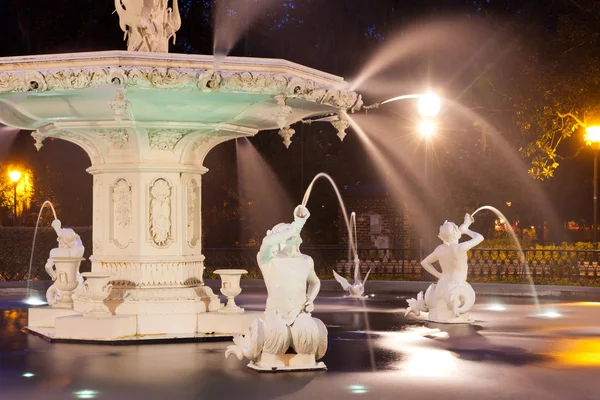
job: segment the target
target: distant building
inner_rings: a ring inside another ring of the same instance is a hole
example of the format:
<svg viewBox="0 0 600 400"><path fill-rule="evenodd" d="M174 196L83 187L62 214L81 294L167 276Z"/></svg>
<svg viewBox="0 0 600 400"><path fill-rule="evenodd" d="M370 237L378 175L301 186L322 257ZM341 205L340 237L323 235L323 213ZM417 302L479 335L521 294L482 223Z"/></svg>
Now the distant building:
<svg viewBox="0 0 600 400"><path fill-rule="evenodd" d="M407 248L418 247L418 243L412 243L412 230L409 210L403 202L390 195L385 185L377 184L362 184L344 187L341 192L348 213L355 212L356 216L357 237L358 247L362 249L379 249L383 250L397 248ZM340 220L340 238L346 242L347 234L344 222Z"/></svg>

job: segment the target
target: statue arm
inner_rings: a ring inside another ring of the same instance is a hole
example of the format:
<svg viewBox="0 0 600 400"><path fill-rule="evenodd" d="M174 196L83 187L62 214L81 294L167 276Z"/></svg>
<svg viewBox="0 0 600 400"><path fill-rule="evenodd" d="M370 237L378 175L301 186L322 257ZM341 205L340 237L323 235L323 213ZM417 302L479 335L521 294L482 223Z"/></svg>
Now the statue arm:
<svg viewBox="0 0 600 400"><path fill-rule="evenodd" d="M314 269L314 262L311 258L310 261L311 265L309 274L307 280L308 285L307 292L307 300L305 304L305 311L311 313L314 309L314 302L320 290L321 285L320 280L317 275Z"/></svg>
<svg viewBox="0 0 600 400"><path fill-rule="evenodd" d="M263 240L257 257L259 266L270 261L271 257L272 259L273 248L295 235L298 228L292 223L289 228L281 232L273 233L269 234L263 238Z"/></svg>
<svg viewBox="0 0 600 400"><path fill-rule="evenodd" d="M441 278L441 274L433 265L434 262L438 261L438 258L436 254L436 251L435 251L429 255L424 259L421 262L422 267L428 272L437 278Z"/></svg>
<svg viewBox="0 0 600 400"><path fill-rule="evenodd" d="M472 238L465 242L459 244L459 249L462 251L468 251L472 248L483 242L484 238L482 235L469 229L470 226L474 221L473 217L469 214L465 214L465 218L463 224L459 227L459 231L463 234L467 235Z"/></svg>
<svg viewBox="0 0 600 400"><path fill-rule="evenodd" d="M470 230L467 228L463 228L462 230L461 228L461 233L465 234L471 237L471 239L465 242L459 244L459 249L462 251L469 251L469 250L483 242L484 238L481 234Z"/></svg>

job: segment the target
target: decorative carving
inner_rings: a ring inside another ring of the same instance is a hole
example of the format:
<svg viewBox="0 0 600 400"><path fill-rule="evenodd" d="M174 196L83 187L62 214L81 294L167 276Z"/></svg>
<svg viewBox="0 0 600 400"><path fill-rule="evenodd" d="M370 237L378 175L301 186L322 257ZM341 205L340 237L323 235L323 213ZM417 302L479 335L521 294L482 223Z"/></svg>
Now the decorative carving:
<svg viewBox="0 0 600 400"><path fill-rule="evenodd" d="M200 199L199 186L194 178L193 178L188 181L187 188L187 223L188 243L191 247L195 247L199 239L200 233L199 220L200 222L200 205L199 203Z"/></svg>
<svg viewBox="0 0 600 400"><path fill-rule="evenodd" d="M278 106L274 114L276 118L277 123L280 129L284 129L288 124L286 119L291 115L293 111L291 107L286 104L287 97L283 95L274 96L278 104Z"/></svg>
<svg viewBox="0 0 600 400"><path fill-rule="evenodd" d="M131 223L132 211L132 189L128 182L124 179L119 179L113 187L112 198L115 218L117 223L120 227L125 228Z"/></svg>
<svg viewBox="0 0 600 400"><path fill-rule="evenodd" d="M183 261L148 263L120 262L102 262L98 263L98 272L109 274L113 277L114 287L151 286L194 285L203 284L203 277L204 265L202 260L197 261Z"/></svg>
<svg viewBox="0 0 600 400"><path fill-rule="evenodd" d="M186 135L193 130L180 129L176 129L148 128L147 131L148 134L150 147L154 149L165 150L172 150L179 141Z"/></svg>
<svg viewBox="0 0 600 400"><path fill-rule="evenodd" d="M223 74L221 75L222 79L219 89L229 92L256 92L273 94L282 93L286 88L288 84L288 79L286 76L278 74L265 74L246 72L232 72L234 73Z"/></svg>
<svg viewBox="0 0 600 400"><path fill-rule="evenodd" d="M283 138L283 142L287 149L290 146L291 142L290 138L295 134L295 130L287 126L279 131L279 135Z"/></svg>
<svg viewBox="0 0 600 400"><path fill-rule="evenodd" d="M149 218L150 226L150 232L153 243L160 247L164 247L168 245L171 238L171 230L172 226L171 217L171 188L169 184L165 179L160 178L155 180L150 189L150 214Z"/></svg>
<svg viewBox="0 0 600 400"><path fill-rule="evenodd" d="M116 13L118 13L120 26L125 34L124 38L128 40L128 51L157 52L168 52L169 41L172 37L175 44L175 39L176 33L181 26L181 19L177 0L173 0L173 8L168 7L168 0L156 0L152 1L144 0L115 0Z"/></svg>
<svg viewBox="0 0 600 400"><path fill-rule="evenodd" d="M94 144L80 134L78 134L71 132L62 132L60 135L61 138L66 138L66 140L70 141L78 145L88 152L91 157L98 157L99 153Z"/></svg>
<svg viewBox="0 0 600 400"><path fill-rule="evenodd" d="M338 119L332 122L333 127L337 130L337 135L340 139L342 142L346 135L347 135L345 131L350 125L348 119L346 112L342 110L338 114Z"/></svg>
<svg viewBox="0 0 600 400"><path fill-rule="evenodd" d="M34 144L38 152L43 146L43 142L45 138L39 131L35 131L31 133L31 135L34 139L35 140L35 144Z"/></svg>
<svg viewBox="0 0 600 400"><path fill-rule="evenodd" d="M174 68L156 68L130 67L128 68L85 68L22 72L8 72L0 73L0 93L17 92L79 89L104 85L115 84L138 88L160 88L166 90L189 90L250 93L283 94L288 97L294 97L350 111L358 111L362 106L362 99L358 94L352 91L325 87L312 80L286 74L238 72L220 73L202 70L194 70Z"/></svg>
<svg viewBox="0 0 600 400"><path fill-rule="evenodd" d="M113 146L119 148L123 148L128 144L129 140L129 136L126 129L106 129L102 130L97 130L99 136L109 142Z"/></svg>
<svg viewBox="0 0 600 400"><path fill-rule="evenodd" d="M121 122L123 119L123 112L126 111L128 106L129 106L130 102L125 99L125 89L118 89L114 100L109 101L109 105L114 112L114 120L117 122ZM113 78L114 80L119 78Z"/></svg>

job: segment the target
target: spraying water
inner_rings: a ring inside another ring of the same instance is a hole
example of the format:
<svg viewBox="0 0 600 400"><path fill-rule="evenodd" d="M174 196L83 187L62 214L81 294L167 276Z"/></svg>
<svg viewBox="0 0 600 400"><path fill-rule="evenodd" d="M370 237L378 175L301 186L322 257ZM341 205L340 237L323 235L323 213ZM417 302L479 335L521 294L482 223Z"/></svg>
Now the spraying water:
<svg viewBox="0 0 600 400"><path fill-rule="evenodd" d="M539 315L541 311L538 297L534 282L529 269L527 261L519 240L507 218L497 209L491 206L482 206L472 213L472 216L475 216L479 211L486 210L492 211L494 213L504 222L505 226L516 245L519 252L520 258L520 262L524 267L527 278L531 288L535 304L538 313Z"/></svg>
<svg viewBox="0 0 600 400"><path fill-rule="evenodd" d="M30 258L29 267L27 278L27 293L28 297L25 303L31 305L41 305L47 303L41 299L37 296L32 296L31 293L30 282L31 284L31 274L35 243L36 241L37 232L40 218L45 206L49 205L53 213L54 218L56 221L57 217L54 207L50 201L45 201L42 205L39 212L35 227L32 245Z"/></svg>
<svg viewBox="0 0 600 400"><path fill-rule="evenodd" d="M236 142L236 157L238 172L238 186L241 199L247 203L240 209L244 220L240 239L245 242L260 232L264 233L279 221L286 218L292 205L290 197L282 185L278 176L253 145L247 138L238 138Z"/></svg>
<svg viewBox="0 0 600 400"><path fill-rule="evenodd" d="M272 0L248 1L246 0L220 0L215 3L214 20L214 41L213 45L214 63L214 71L218 70L222 62L243 35L248 32L250 27L260 16L264 16L267 10L279 2Z"/></svg>
<svg viewBox="0 0 600 400"><path fill-rule="evenodd" d="M318 173L309 185L305 193L302 202L302 206L306 207L312 191L313 186L318 179L324 178L330 182L335 192L339 202L342 212L345 224L348 232L349 248L349 253L348 258L350 259L352 254L354 260L358 260L358 256L357 251L356 244L353 237L351 225L348 216L345 206L338 188L332 178L328 174L322 173Z"/></svg>

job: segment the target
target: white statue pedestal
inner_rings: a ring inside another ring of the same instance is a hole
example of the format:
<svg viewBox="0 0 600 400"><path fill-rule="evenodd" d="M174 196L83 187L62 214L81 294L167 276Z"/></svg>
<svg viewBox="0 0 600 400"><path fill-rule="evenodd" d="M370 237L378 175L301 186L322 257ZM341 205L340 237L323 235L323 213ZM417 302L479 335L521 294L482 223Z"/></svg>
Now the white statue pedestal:
<svg viewBox="0 0 600 400"><path fill-rule="evenodd" d="M220 290L223 295L227 297L227 302L225 306L219 310L219 312L230 313L239 313L244 312L244 309L238 306L235 302L234 298L242 292L240 284L241 276L248 273L246 270L238 269L220 269L213 272L221 277L222 285Z"/></svg>
<svg viewBox="0 0 600 400"><path fill-rule="evenodd" d="M137 328L136 317L132 315L94 316L76 315L62 317L56 318L56 328L54 334L55 339L99 340L107 340L105 341L117 340L136 336Z"/></svg>
<svg viewBox="0 0 600 400"><path fill-rule="evenodd" d="M302 354L279 354L277 355L262 353L259 362L251 362L246 366L249 368L261 372L279 372L294 371L298 372L302 371L321 370L326 370L327 368L323 362L316 362L314 355Z"/></svg>

